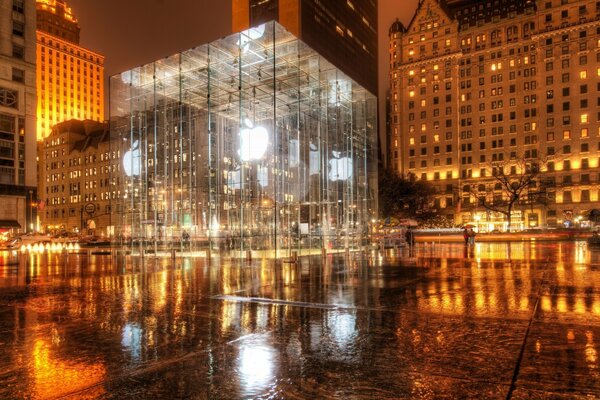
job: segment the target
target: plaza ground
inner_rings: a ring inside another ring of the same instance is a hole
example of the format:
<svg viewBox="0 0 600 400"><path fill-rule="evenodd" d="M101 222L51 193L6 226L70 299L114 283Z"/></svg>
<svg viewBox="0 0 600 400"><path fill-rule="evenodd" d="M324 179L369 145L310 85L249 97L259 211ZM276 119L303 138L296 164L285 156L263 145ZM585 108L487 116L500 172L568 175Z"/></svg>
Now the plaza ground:
<svg viewBox="0 0 600 400"><path fill-rule="evenodd" d="M1 253L0 265L0 399L114 398L119 399L160 398L235 399L239 398L334 399L392 399L475 398L498 399L596 398L600 396L600 250L588 249L585 242L558 242L478 243L472 248L460 244L418 243L414 249L304 257L296 264L267 260L239 260L192 258L130 258L85 253L68 255Z"/></svg>

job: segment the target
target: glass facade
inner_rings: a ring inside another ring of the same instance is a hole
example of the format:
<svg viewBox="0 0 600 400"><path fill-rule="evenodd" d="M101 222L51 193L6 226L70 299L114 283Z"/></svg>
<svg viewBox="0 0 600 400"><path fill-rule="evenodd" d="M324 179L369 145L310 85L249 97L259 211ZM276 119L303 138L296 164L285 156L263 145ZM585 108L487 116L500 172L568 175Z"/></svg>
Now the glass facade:
<svg viewBox="0 0 600 400"><path fill-rule="evenodd" d="M376 124L376 98L344 75L322 57L276 23L271 22L111 77L111 130L113 149L123 160L110 178L113 186L112 219L118 241L135 251L163 251L182 250L206 255L208 250L244 255L249 250L267 256L281 256L297 250L300 255L328 250L359 248L366 243L371 219L375 217L377 196Z"/></svg>

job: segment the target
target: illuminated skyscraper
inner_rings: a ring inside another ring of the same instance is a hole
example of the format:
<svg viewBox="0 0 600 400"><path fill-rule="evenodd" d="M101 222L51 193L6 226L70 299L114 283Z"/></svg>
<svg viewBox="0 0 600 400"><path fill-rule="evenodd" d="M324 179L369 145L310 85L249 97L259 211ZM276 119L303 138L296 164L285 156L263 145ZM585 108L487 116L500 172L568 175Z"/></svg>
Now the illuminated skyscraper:
<svg viewBox="0 0 600 400"><path fill-rule="evenodd" d="M104 121L104 56L85 48L79 46L79 25L71 10L63 0L37 0L38 27L37 34L37 91L38 95L37 112L37 139L41 140L49 135L54 125L65 120L74 119Z"/></svg>
<svg viewBox="0 0 600 400"><path fill-rule="evenodd" d="M34 229L36 188L35 127L35 6L34 0L0 0L0 173L0 232Z"/></svg>
<svg viewBox="0 0 600 400"><path fill-rule="evenodd" d="M373 94L377 94L377 0L320 1L316 0L232 0L232 27L234 33L271 20L275 20L314 49Z"/></svg>

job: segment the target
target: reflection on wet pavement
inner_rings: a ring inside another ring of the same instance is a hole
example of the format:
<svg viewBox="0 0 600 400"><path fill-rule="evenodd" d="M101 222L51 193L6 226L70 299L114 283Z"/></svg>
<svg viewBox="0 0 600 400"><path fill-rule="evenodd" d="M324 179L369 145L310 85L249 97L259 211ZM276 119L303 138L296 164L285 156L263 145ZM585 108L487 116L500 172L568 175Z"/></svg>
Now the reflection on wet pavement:
<svg viewBox="0 0 600 400"><path fill-rule="evenodd" d="M420 244L410 251L303 258L298 265L261 259L250 263L232 260L129 258L121 256L81 254L36 254L0 253L0 399L111 398L201 398L222 399L247 398L369 398L380 399L411 398L587 398L600 396L600 252L589 250L584 243L479 243L473 248L452 244Z"/></svg>

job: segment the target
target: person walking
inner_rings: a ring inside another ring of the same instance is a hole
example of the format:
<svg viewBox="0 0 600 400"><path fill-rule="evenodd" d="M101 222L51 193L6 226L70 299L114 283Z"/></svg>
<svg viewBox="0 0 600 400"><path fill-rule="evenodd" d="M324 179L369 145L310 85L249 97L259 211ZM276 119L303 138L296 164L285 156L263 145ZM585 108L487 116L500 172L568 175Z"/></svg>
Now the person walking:
<svg viewBox="0 0 600 400"><path fill-rule="evenodd" d="M405 236L406 242L407 243L409 247L413 247L415 243L415 238L413 230L411 228L407 228Z"/></svg>
<svg viewBox="0 0 600 400"><path fill-rule="evenodd" d="M464 226L463 231L463 236L465 244L466 245L470 244L469 243L470 238L469 235L469 231L466 226L465 228Z"/></svg>
<svg viewBox="0 0 600 400"><path fill-rule="evenodd" d="M476 234L472 227L470 228L468 232L468 240L470 245L474 245L475 243L475 238Z"/></svg>

